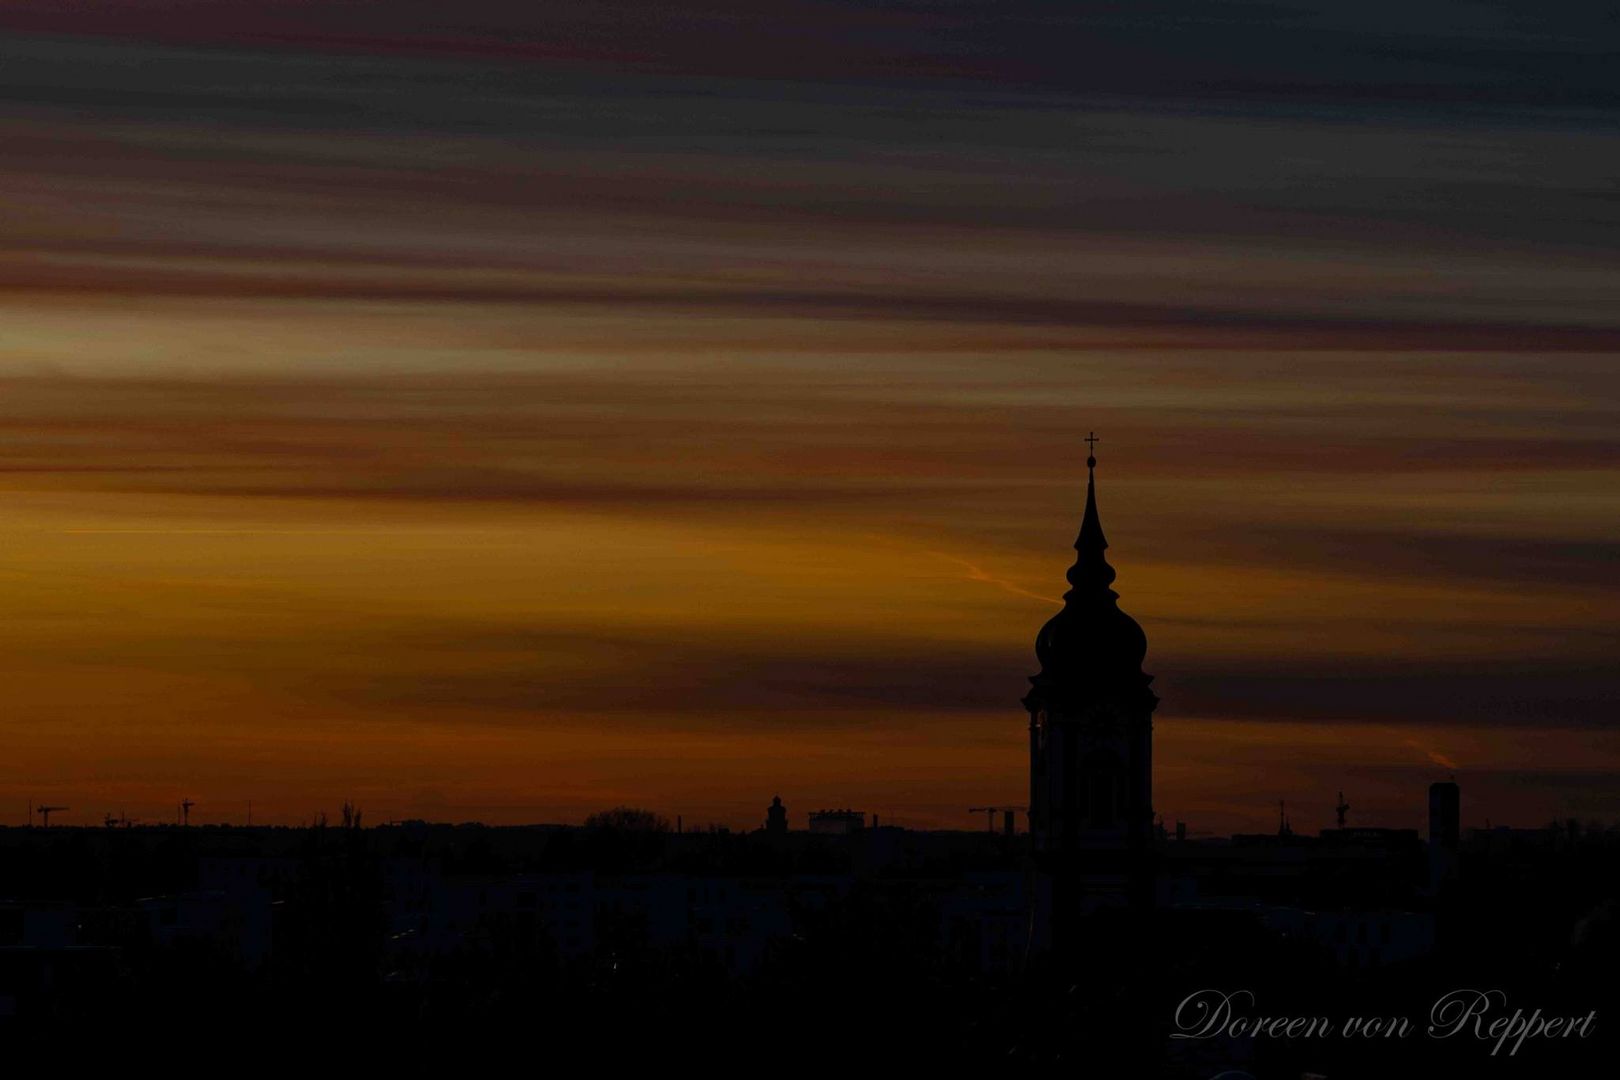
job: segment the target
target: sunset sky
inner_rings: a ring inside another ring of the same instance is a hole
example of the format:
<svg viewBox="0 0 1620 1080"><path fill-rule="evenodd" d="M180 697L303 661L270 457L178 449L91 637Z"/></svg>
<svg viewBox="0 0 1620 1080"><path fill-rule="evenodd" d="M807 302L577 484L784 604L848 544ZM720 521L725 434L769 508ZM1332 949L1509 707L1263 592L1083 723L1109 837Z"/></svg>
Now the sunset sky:
<svg viewBox="0 0 1620 1080"><path fill-rule="evenodd" d="M1300 830L1327 826L1340 788L1357 824L1418 825L1429 781L1457 776L1467 825L1620 817L1620 186L1619 22L1524 0L1472 4L722 0L666 6L615 1L7 0L0 26L0 819L21 824L29 800L73 807L55 820L167 819L187 796L200 820L296 823L351 798L370 819L569 821L622 802L700 823L756 826L775 793L791 811L849 805L913 826L973 827L967 806L1027 801L1024 694L1035 632L1056 607L1084 496L1085 433L1098 431L1099 499L1123 607L1144 625L1158 695L1155 805L1196 832L1274 827L1279 798Z"/></svg>

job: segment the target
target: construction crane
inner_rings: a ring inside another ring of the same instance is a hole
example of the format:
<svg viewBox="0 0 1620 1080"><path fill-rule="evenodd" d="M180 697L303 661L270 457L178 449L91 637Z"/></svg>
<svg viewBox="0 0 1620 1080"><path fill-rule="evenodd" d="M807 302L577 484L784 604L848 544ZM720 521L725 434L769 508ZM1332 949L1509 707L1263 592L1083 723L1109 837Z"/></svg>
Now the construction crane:
<svg viewBox="0 0 1620 1080"><path fill-rule="evenodd" d="M56 812L65 812L71 808L66 806L46 805L43 805L33 808L41 817L43 827L49 827L51 813Z"/></svg>
<svg viewBox="0 0 1620 1080"><path fill-rule="evenodd" d="M189 825L189 812L192 807L196 805L191 799L187 798L180 803L181 817L181 823L184 827Z"/></svg>
<svg viewBox="0 0 1620 1080"><path fill-rule="evenodd" d="M995 825L995 814L1003 814L1003 830L1008 835L1012 835L1014 831L1014 814L1018 812L1027 812L1027 806L987 806L969 808L969 813L986 813L987 819L988 832L994 834L996 830Z"/></svg>

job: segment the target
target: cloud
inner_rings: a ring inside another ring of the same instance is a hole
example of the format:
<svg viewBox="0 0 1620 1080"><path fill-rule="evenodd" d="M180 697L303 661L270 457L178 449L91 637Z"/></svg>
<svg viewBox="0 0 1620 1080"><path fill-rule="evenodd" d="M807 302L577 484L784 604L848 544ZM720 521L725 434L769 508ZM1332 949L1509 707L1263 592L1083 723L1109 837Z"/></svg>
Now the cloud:
<svg viewBox="0 0 1620 1080"><path fill-rule="evenodd" d="M395 631L364 625L347 628L337 659L312 657L297 681L301 697L351 705L357 717L409 717L453 724L532 727L542 731L584 718L629 730L666 727L674 721L731 730L736 724L791 732L823 727L926 727L930 714L1006 712L1014 730L1028 662L1015 650L977 651L951 641L889 640L869 635L856 641L807 640L782 631L696 632L627 625L613 632L592 626L417 622ZM256 661L233 649L219 654L224 664L271 678L285 650L277 648Z"/></svg>
<svg viewBox="0 0 1620 1080"><path fill-rule="evenodd" d="M1454 771L1459 768L1457 762L1445 754L1415 739L1410 739L1408 744L1421 753L1429 763L1445 769Z"/></svg>
<svg viewBox="0 0 1620 1080"><path fill-rule="evenodd" d="M1283 564L1326 572L1345 572L1436 583L1518 585L1534 590L1557 587L1608 592L1609 586L1595 570L1620 558L1620 543L1603 538L1558 536L1561 522L1550 521L1544 524L1548 536L1525 536L1485 530L1473 534L1430 529L1417 522L1405 530L1348 526L1331 528L1270 522L1255 528L1237 522L1199 530L1198 539L1199 558L1223 565ZM1590 466L1595 462L1574 445L1556 450L1548 447L1543 466ZM1453 468L1469 468L1468 452L1452 454L1445 447L1435 454ZM1476 467L1487 466L1482 445ZM1599 462L1607 456L1607 450L1595 453Z"/></svg>
<svg viewBox="0 0 1620 1080"><path fill-rule="evenodd" d="M38 32L90 34L187 44L268 47L354 57L432 57L604 67L678 74L714 73L782 79L974 79L1003 86L1189 98L1216 104L1286 101L1328 105L1371 102L1461 111L1486 105L1530 107L1601 107L1615 103L1613 87L1603 79L1601 43L1612 30L1600 14L1522 6L1476 6L1440 19L1408 6L1384 3L1350 9L1324 1L1209 6L1188 2L1154 3L1128 8L1109 3L1049 3L1042 0L918 0L906 3L698 0L650 9L631 0L533 5L494 0L465 3L452 27L432 0L377 0L344 4L243 2L223 8L203 0L182 3L133 0L99 5L93 15L46 0L8 2L0 26Z"/></svg>
<svg viewBox="0 0 1620 1080"><path fill-rule="evenodd" d="M1333 721L1349 724L1346 737L1354 738L1353 725L1364 722L1467 725L1477 730L1544 727L1610 729L1620 703L1620 686L1608 671L1590 662L1553 657L1526 657L1511 661L1483 657L1475 663L1458 662L1346 659L1272 665L1251 661L1217 665L1188 657L1160 660L1159 694L1179 716L1269 720L1283 723Z"/></svg>
<svg viewBox="0 0 1620 1080"><path fill-rule="evenodd" d="M501 772L508 802L533 784L634 786L651 765L753 807L741 775L835 752L878 793L906 774L939 807L992 783L1016 791L1027 644L1061 586L1084 490L1082 432L1102 433L1101 495L1125 606L1147 626L1165 730L1245 731L1265 777L1320 789L1375 730L1401 786L1436 768L1547 768L1547 744L1589 750L1612 730L1617 382L1611 132L1617 107L1606 14L1484 4L1438 17L1420 5L960 2L461 3L451 27L438 3L113 2L88 9L29 0L0 9L0 203L0 400L0 629L25 779L75 769L139 787L232 768L307 790L347 761L386 784L458 799ZM1206 794L1230 780L1201 750L1178 781Z"/></svg>

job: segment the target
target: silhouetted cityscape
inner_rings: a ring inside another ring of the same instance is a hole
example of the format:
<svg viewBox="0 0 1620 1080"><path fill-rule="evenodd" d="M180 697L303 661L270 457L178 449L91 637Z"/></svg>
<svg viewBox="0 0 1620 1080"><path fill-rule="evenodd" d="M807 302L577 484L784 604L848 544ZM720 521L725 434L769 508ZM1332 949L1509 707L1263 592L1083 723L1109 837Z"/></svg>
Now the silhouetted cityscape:
<svg viewBox="0 0 1620 1080"><path fill-rule="evenodd" d="M494 826L407 821L367 824L359 806L305 827L192 825L186 799L174 824L148 825L109 815L101 827L61 825L62 805L30 806L29 827L0 829L0 1030L8 1040L90 1030L150 1035L180 1014L196 1033L411 1033L512 1043L541 1032L552 1046L621 1060L681 1053L756 1062L962 1064L1116 1065L1104 1075L1330 1077L1544 1069L1560 1076L1607 1061L1603 1019L1612 1014L1619 828L1572 820L1531 828L1463 828L1464 787L1445 778L1411 794L1427 810L1428 830L1359 827L1343 791L1332 824L1296 822L1279 803L1276 831L1211 839L1155 817L1147 637L1114 592L1092 456L1085 509L1061 610L1040 628L1028 694L1029 802L973 808L986 825L951 831L905 829L858 808L791 806L762 779L758 829L692 828L640 807L605 808L581 825ZM1390 1040L1197 1031L1185 1008L1201 994L1241 995L1250 1016L1405 1017L1430 1025L1436 1002L1459 990L1501 992L1488 1021L1522 1006L1586 1028L1505 1052L1487 1038L1405 1040L1392 1073Z"/></svg>

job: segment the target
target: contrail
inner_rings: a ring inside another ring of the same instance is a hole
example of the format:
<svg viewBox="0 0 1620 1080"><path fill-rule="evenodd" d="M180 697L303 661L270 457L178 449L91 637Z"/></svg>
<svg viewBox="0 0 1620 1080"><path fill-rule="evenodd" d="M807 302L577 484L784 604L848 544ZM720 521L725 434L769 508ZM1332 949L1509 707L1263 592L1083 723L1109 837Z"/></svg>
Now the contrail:
<svg viewBox="0 0 1620 1080"><path fill-rule="evenodd" d="M928 554L957 564L966 569L968 579L994 585L1012 594L1049 603L1062 603L1059 598L1033 592L1013 582L995 576L967 560L943 552L929 551Z"/></svg>

